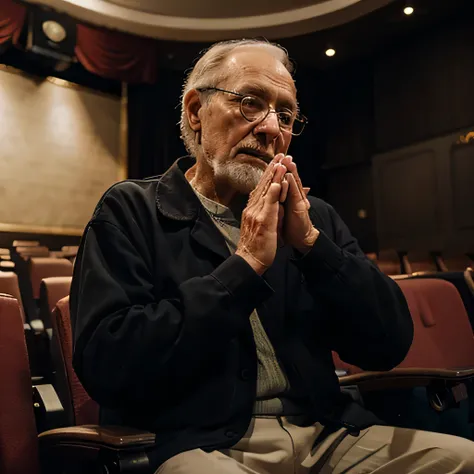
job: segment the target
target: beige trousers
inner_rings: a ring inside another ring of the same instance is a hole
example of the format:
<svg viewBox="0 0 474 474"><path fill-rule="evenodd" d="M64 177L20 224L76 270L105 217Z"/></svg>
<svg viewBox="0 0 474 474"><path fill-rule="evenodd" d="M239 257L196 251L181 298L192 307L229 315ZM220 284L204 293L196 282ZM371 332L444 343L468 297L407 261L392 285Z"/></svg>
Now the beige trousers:
<svg viewBox="0 0 474 474"><path fill-rule="evenodd" d="M155 474L346 474L440 474L463 473L474 474L474 442L465 439L443 434L383 426L374 426L361 432L358 437L350 436L343 428L318 443L317 438L323 429L319 423L309 427L297 427L284 418L268 417L256 417L252 421L247 433L232 449L207 453L200 449L193 450L179 454L165 462Z"/></svg>

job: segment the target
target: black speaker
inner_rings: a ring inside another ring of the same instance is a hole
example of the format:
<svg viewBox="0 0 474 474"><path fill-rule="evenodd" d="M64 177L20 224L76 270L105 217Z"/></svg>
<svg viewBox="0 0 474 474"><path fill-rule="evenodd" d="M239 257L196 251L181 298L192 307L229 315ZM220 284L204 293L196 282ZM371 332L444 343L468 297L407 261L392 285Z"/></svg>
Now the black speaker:
<svg viewBox="0 0 474 474"><path fill-rule="evenodd" d="M76 43L76 23L74 19L58 12L37 7L29 8L27 50L32 52L58 61L72 63L75 59L75 55L74 51Z"/></svg>

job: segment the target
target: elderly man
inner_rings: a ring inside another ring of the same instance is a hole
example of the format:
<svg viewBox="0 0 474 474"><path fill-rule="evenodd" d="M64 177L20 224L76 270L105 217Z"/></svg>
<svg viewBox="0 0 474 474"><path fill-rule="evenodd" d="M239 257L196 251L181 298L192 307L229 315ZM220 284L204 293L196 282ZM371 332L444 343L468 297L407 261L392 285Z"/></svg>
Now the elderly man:
<svg viewBox="0 0 474 474"><path fill-rule="evenodd" d="M299 113L290 60L283 49L267 42L244 40L215 44L199 60L186 80L182 102L182 136L191 156L180 159L162 176L148 180L121 182L108 190L98 205L84 235L75 268L71 304L75 341L74 366L88 393L101 405L102 423L130 425L157 433L157 444L151 456L153 468L164 474L313 473L474 473L472 442L444 435L387 427L340 391L330 351L336 351L345 361L366 369L387 370L402 362L412 342L413 328L407 305L398 286L368 261L341 219L327 203L308 195L301 182L296 163L287 153L292 137L302 132L306 119Z"/></svg>

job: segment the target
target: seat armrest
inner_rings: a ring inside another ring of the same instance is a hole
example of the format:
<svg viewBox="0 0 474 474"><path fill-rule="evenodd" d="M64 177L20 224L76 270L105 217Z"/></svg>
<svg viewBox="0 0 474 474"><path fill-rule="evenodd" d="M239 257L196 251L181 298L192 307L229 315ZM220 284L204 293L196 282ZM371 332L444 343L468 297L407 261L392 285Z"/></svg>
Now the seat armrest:
<svg viewBox="0 0 474 474"><path fill-rule="evenodd" d="M43 432L39 436L40 444L61 445L73 445L112 449L115 450L133 450L146 448L154 446L155 442L155 434L150 432L138 430L131 428L119 426L111 426L83 425L54 429Z"/></svg>
<svg viewBox="0 0 474 474"><path fill-rule="evenodd" d="M39 432L45 431L49 429L60 427L66 425L66 417L64 408L54 388L51 384L41 384L33 386L33 402L37 427Z"/></svg>
<svg viewBox="0 0 474 474"><path fill-rule="evenodd" d="M61 474L72 466L79 472L111 472L119 474L150 474L150 461L147 453L155 446L155 434L149 432L118 426L106 426L86 425L55 429L44 432L39 435L39 443L42 468L50 474Z"/></svg>
<svg viewBox="0 0 474 474"><path fill-rule="evenodd" d="M36 332L34 333L43 333L45 329L44 326L44 322L39 319L32 319L31 321L30 319L30 324L31 328Z"/></svg>
<svg viewBox="0 0 474 474"><path fill-rule="evenodd" d="M472 295L474 296L474 270L470 267L468 267L464 272L464 279Z"/></svg>
<svg viewBox="0 0 474 474"><path fill-rule="evenodd" d="M445 369L431 368L396 368L386 372L370 371L339 377L340 386L356 385L363 391L405 388L423 386L427 386L438 381L445 382L449 382L454 384L463 382L474 377L474 368Z"/></svg>

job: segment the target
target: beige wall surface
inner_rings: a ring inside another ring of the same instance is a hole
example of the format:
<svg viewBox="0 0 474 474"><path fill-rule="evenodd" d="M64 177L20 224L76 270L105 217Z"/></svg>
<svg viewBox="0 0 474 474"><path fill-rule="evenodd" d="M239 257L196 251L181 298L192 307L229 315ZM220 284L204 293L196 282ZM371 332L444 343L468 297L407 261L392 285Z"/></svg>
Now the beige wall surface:
<svg viewBox="0 0 474 474"><path fill-rule="evenodd" d="M3 67L0 71L0 230L31 230L75 234L81 233L103 192L123 174L120 145L120 98L103 95L87 89L75 87L64 81L27 76Z"/></svg>

